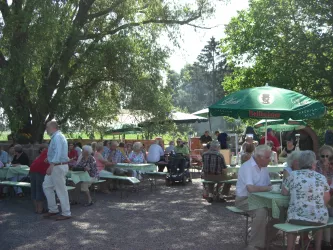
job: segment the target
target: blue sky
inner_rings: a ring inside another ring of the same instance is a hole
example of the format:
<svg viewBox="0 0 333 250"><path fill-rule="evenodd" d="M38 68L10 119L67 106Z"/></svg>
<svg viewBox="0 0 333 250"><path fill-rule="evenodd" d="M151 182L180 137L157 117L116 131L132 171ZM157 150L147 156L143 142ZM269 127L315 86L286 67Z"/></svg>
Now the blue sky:
<svg viewBox="0 0 333 250"><path fill-rule="evenodd" d="M222 38L224 34L224 25L228 24L228 23L233 16L237 15L237 11L248 8L248 0L230 0L229 3L218 2L216 5L216 11L214 16L209 19L205 20L205 27L211 27L218 26L208 30L196 30L192 27L188 26L183 26L180 28L181 36L182 36L178 41L181 48L173 48L173 52L171 56L168 61L171 68L179 73L181 69L185 64L194 62L202 49L206 44L209 39L213 36L218 39ZM168 44L168 42L165 38L165 41L160 42L163 44Z"/></svg>

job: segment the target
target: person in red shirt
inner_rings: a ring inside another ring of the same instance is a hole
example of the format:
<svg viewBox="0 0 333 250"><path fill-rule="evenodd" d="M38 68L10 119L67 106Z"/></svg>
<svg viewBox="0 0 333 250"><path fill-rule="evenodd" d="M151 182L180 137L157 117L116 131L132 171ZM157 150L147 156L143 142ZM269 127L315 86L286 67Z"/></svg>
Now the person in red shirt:
<svg viewBox="0 0 333 250"><path fill-rule="evenodd" d="M69 156L69 164L67 164L71 167L75 166L77 162L78 158L78 152L75 150L74 143L69 143L68 158Z"/></svg>
<svg viewBox="0 0 333 250"><path fill-rule="evenodd" d="M35 213L39 214L43 213L44 207L44 203L45 197L42 186L44 181L44 178L46 174L46 170L48 169L49 165L50 164L46 161L47 157L48 145L46 144L42 144L39 150L40 154L33 162L30 167L31 192L31 197L33 201L35 208Z"/></svg>
<svg viewBox="0 0 333 250"><path fill-rule="evenodd" d="M267 141L272 141L274 145L273 144L272 151L278 152L279 151L281 147L279 142L277 138L274 135L272 128L268 128L267 131ZM261 138L260 143L261 144L265 144L265 135Z"/></svg>

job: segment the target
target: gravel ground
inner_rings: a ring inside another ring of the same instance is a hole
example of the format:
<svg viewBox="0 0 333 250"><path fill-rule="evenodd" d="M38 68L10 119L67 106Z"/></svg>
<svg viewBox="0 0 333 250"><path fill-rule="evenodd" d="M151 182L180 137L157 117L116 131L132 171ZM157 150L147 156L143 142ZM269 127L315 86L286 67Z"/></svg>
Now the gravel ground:
<svg viewBox="0 0 333 250"><path fill-rule="evenodd" d="M166 187L160 180L156 191L151 192L147 183L139 193L133 193L121 200L119 191L108 195L96 193L96 203L88 208L81 205L72 206L72 219L60 222L49 219L44 219L39 215L34 214L31 203L28 198L19 199L15 198L0 201L0 250L12 249L116 249L132 250L149 249L190 249L211 250L216 249L231 250L244 249L243 234L245 219L228 211L225 206L234 205L234 199L224 203L208 203L202 199L202 188L199 179L194 179L193 183L183 186L179 185L170 187Z"/></svg>

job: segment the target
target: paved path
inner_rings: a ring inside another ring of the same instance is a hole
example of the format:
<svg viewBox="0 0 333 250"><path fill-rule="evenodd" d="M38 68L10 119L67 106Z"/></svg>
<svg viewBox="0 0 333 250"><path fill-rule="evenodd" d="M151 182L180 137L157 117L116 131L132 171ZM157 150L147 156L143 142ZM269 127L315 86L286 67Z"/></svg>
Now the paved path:
<svg viewBox="0 0 333 250"><path fill-rule="evenodd" d="M243 231L245 219L226 210L224 206L233 205L233 202L209 204L202 197L202 191L199 179L195 179L193 184L189 184L185 187L180 185L167 187L160 181L157 191L151 192L148 187L139 194L133 193L127 198L121 199L119 193L115 192L110 195L96 194L97 202L92 206L87 208L80 205L72 206L73 219L59 222L52 220L46 220L33 213L31 204L28 199L15 199L0 201L0 250L15 249L53 249L57 250L64 249L119 249L130 250L189 249L212 250L216 249L231 250L243 249L243 239L240 235Z"/></svg>

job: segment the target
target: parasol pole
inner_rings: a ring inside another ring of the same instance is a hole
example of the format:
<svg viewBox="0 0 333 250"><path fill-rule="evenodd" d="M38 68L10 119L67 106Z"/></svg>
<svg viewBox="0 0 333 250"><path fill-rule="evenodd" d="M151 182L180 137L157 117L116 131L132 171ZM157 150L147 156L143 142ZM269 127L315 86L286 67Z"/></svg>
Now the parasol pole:
<svg viewBox="0 0 333 250"><path fill-rule="evenodd" d="M210 114L210 110L208 113L208 120L209 124L210 132L213 133L211 126Z"/></svg>
<svg viewBox="0 0 333 250"><path fill-rule="evenodd" d="M280 142L282 148L282 131L280 131Z"/></svg>
<svg viewBox="0 0 333 250"><path fill-rule="evenodd" d="M267 119L265 119L265 145L267 145Z"/></svg>

